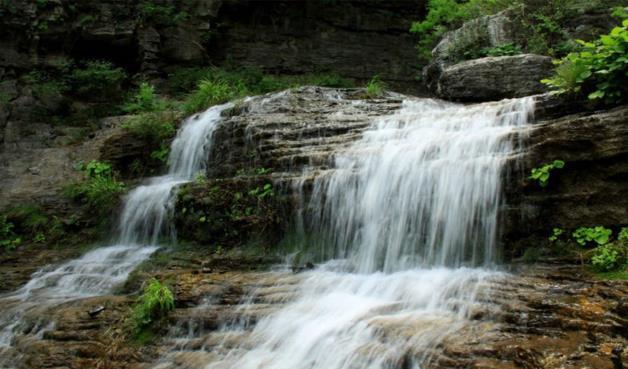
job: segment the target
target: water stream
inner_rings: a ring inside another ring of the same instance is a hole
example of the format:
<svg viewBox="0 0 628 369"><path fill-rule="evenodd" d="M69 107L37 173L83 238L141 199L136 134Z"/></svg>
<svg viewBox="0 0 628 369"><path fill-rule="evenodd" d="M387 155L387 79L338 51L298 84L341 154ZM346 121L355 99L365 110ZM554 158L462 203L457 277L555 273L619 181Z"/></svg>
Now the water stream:
<svg viewBox="0 0 628 369"><path fill-rule="evenodd" d="M475 310L486 310L492 285L500 283L506 276L492 267L498 262L498 220L505 165L520 148L516 132L523 130L533 111L533 99L526 98L467 106L426 99L407 100L396 114L376 120L360 139L335 157L334 169L316 178L312 195L304 202L305 230L319 237L304 254L322 261L316 269L296 275L278 272L258 278L258 285L234 309L236 317L225 320L218 331L173 331L176 343L172 352L158 362L155 368L312 369L349 369L420 368L438 357L437 344L465 326ZM198 309L216 309L212 303Z"/></svg>
<svg viewBox="0 0 628 369"><path fill-rule="evenodd" d="M186 119L171 146L168 171L166 175L149 179L126 195L118 225L118 235L115 244L90 251L79 258L60 265L47 267L35 273L27 284L15 292L0 297L2 312L0 319L0 368L11 368L15 362L11 348L12 341L19 335L41 336L44 329L49 329L54 322L43 321L34 325L26 322L24 318L31 310L43 311L48 308L70 300L106 294L126 280L130 272L157 249L161 238L166 238L170 242L175 241L175 234L169 219L173 209L173 188L192 179L196 173L205 169L207 157L211 149L212 135L220 119L222 111L232 105L227 104L210 108L205 112Z"/></svg>

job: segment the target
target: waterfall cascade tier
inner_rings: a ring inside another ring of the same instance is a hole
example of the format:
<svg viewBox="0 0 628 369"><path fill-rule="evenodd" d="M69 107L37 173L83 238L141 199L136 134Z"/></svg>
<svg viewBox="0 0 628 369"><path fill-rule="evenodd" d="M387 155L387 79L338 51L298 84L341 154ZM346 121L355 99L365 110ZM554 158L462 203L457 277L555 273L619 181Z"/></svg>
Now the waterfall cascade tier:
<svg viewBox="0 0 628 369"><path fill-rule="evenodd" d="M334 172L316 178L308 209L313 234L324 236L315 248L323 253L323 258L351 258L357 271L370 272L381 270L388 272L431 266L487 265L497 260L496 244L504 165L516 149L517 142L513 142L513 133L523 128L533 111L532 97L489 104L464 106L426 99L405 101L401 109L394 114L379 120L359 140L335 157Z"/></svg>
<svg viewBox="0 0 628 369"><path fill-rule="evenodd" d="M195 326L193 319L171 329L172 351L155 363L156 368L346 369L423 368L432 360L440 342L467 325L473 311L491 311L491 290L506 278L501 272L472 266L488 266L497 260L496 246L502 177L506 162L518 152L518 131L523 130L532 110L532 98L465 106L427 99L402 99L393 93L370 103L360 99L355 92L315 89L313 102L301 98L309 88L246 100L243 106L249 116L267 116L246 125L237 113L229 118L229 129L240 129L245 142L213 142L224 134L216 130L222 111L231 105L219 106L187 119L172 143L168 174L151 179L126 195L119 228L119 244L97 249L58 267L40 271L24 288L1 299L9 309L3 312L0 341L4 367L18 361L10 346L16 335L35 338L51 326L44 320L25 329L22 323L23 311L49 308L64 301L107 293L153 252L161 239L175 239L170 219L173 208L173 187L191 180L199 170L204 170L208 155L220 162L239 149L245 157L252 144L260 155L272 157L273 179L300 194L295 222L310 246L304 253L320 260L318 268L297 275L274 271L256 280L249 293L209 332ZM194 315L214 314L215 301L209 299L195 309ZM308 103L328 108L312 114ZM303 114L299 120L291 116L296 110ZM226 166L221 170L233 174L235 168Z"/></svg>
<svg viewBox="0 0 628 369"><path fill-rule="evenodd" d="M192 179L196 173L205 169L207 156L211 149L212 135L221 117L221 112L232 105L227 104L213 107L202 113L192 116L185 121L172 144L169 160L169 169L166 175L149 179L146 183L132 190L125 198L121 216L119 220L117 241L115 245L95 249L76 259L55 267L44 269L34 274L29 282L16 292L1 297L0 302L9 308L4 309L0 318L0 368L11 367L15 363L11 353L11 343L15 336L21 333L27 333L36 337L50 325L39 325L35 328L29 327L28 332L24 332L22 318L27 311L35 308L50 307L68 300L100 295L110 292L112 288L124 282L131 271L155 251L161 236L173 241L175 237L169 218L173 210L173 188Z"/></svg>
<svg viewBox="0 0 628 369"><path fill-rule="evenodd" d="M496 243L502 179L505 165L520 149L518 139L534 109L530 98L486 104L465 106L426 99L406 100L394 114L375 119L369 127L359 127L350 134L361 136L354 143L335 145L333 150L325 150L325 141L339 137L334 135L306 139L316 151L333 160L327 165L314 154L301 175L284 172L277 180L293 179L298 194L309 178L313 178L312 193L301 200L303 238L313 242L311 253L323 261L317 269L295 277L277 277L270 283L260 282L234 311L236 318L224 320L220 330L202 333L192 319L172 330L173 351L159 361L154 368L262 368L266 369L423 368L434 358L439 342L464 327L475 310L491 311L491 290L505 280L506 275L494 270L467 267L463 265L491 265L497 258ZM289 135L289 130L278 129L274 136L252 127L262 141ZM198 317L216 308L209 300L195 312ZM294 145L294 155L305 155L304 146ZM359 106L360 102L343 100L340 96L337 103ZM294 156L287 156L287 160L294 164Z"/></svg>

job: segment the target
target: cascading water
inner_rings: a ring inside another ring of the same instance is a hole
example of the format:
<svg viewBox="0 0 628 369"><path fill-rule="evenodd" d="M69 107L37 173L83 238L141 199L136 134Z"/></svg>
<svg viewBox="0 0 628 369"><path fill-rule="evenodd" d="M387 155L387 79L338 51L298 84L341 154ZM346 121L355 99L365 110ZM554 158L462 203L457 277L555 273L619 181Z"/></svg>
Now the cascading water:
<svg viewBox="0 0 628 369"><path fill-rule="evenodd" d="M316 269L297 275L301 282L286 293L283 306L263 318L250 331L248 323L238 320L228 323L204 341L214 342L211 336L221 337L218 344L209 344L203 362L165 357L156 368L206 368L271 369L421 368L438 355L434 349L438 343L467 324L469 315L477 309L487 309L485 298L493 285L505 277L502 273L484 268L497 261L496 245L502 176L506 162L516 153L517 143L513 137L523 129L533 110L533 99L525 98L492 103L466 106L425 99L405 101L397 113L373 123L361 139L335 158L334 169L316 178L305 214L305 229L321 238L310 249L310 255L326 261ZM263 287L253 291L238 309L254 311L265 304ZM277 287L286 282L278 276Z"/></svg>
<svg viewBox="0 0 628 369"><path fill-rule="evenodd" d="M495 261L498 208L500 204L502 166L514 149L510 135L525 124L531 111L531 99L526 99L470 106L464 106L432 100L424 100L407 101L397 114L381 120L350 149L336 158L335 169L331 176L317 178L309 208L312 214L314 234L326 235L317 249L322 251L324 258L350 258L358 272L373 272L379 270L391 272L423 266L451 266L488 264Z"/></svg>
<svg viewBox="0 0 628 369"><path fill-rule="evenodd" d="M223 110L231 106L229 104L212 107L203 113L188 118L183 124L171 146L168 171L166 175L149 179L146 184L135 188L125 197L123 209L119 222L119 232L117 244L93 250L79 258L55 267L46 268L34 274L29 282L17 291L1 297L0 302L3 306L0 318L0 368L11 367L15 364L9 355L12 341L17 334L35 334L43 326L39 325L27 332L21 327L23 315L31 309L54 306L59 303L75 299L106 294L114 287L125 281L130 272L140 263L145 260L156 250L160 237L165 236L174 239L174 235L168 221L174 202L172 189L177 185L190 181L196 173L203 170L211 147L211 138Z"/></svg>

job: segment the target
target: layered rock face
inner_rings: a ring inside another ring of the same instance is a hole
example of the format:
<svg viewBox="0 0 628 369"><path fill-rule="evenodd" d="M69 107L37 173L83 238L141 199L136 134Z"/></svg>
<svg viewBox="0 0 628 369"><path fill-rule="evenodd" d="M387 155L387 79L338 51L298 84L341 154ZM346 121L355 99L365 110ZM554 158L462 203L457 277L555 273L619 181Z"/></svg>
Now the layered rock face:
<svg viewBox="0 0 628 369"><path fill-rule="evenodd" d="M525 148L519 157L513 157L512 168L505 178L506 204L503 210L503 237L506 257L515 256L522 251L521 245L530 243L530 237L545 239L553 227L570 229L601 224L608 226L626 226L625 211L628 206L628 168L625 163L628 152L627 107L621 107L605 112L564 113L578 109L577 104L540 94L536 99L537 120L520 133ZM401 107L401 102L412 97L396 94L387 94L375 99L365 99L362 90L341 90L313 87L304 87L242 101L228 111L214 137L215 144L209 159L208 178L225 183L234 183L245 192L271 182L281 201L274 204L273 214L281 218L279 232L285 231L293 217L295 209L301 209L307 200L314 177L330 174L334 169L334 156L360 137L377 118L387 116ZM557 159L567 162L564 169L553 171L549 187L543 188L527 178L531 169ZM202 204L204 196L191 196ZM212 185L199 185L206 189Z"/></svg>
<svg viewBox="0 0 628 369"><path fill-rule="evenodd" d="M527 148L523 155L521 171L513 177L509 188L506 239L520 245L528 245L547 238L553 228L574 229L583 226L605 225L627 226L626 211L628 204L628 107L622 106L608 111L573 114L553 119L545 118L535 123L526 135ZM562 160L566 163L564 169L551 171L548 187L542 188L535 182L525 179L533 168L555 160Z"/></svg>
<svg viewBox="0 0 628 369"><path fill-rule="evenodd" d="M146 76L155 75L170 67L228 63L231 67L254 66L272 72L292 74L330 70L360 80L370 79L375 74L400 86L413 86L417 72L413 38L408 33L411 22L423 16L424 0L334 2L313 0L301 2L285 1L224 1L220 0L179 2L170 0L158 2L143 1L133 2L106 1L74 3L70 1L40 2L23 0L0 4L2 34L0 38L0 79L13 78L16 73L34 67L53 67L65 59L108 59L132 73L141 72Z"/></svg>

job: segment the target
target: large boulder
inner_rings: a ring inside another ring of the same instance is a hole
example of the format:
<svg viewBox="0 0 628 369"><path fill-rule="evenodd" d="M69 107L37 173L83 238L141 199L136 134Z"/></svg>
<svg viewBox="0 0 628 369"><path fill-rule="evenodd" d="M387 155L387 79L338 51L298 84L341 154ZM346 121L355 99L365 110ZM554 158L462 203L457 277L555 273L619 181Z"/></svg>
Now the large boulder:
<svg viewBox="0 0 628 369"><path fill-rule="evenodd" d="M540 81L551 75L553 66L551 57L531 54L523 54L514 56L488 57L466 61L442 69L436 88L437 95L442 98L458 101L487 101L526 96L544 92L546 88Z"/></svg>

